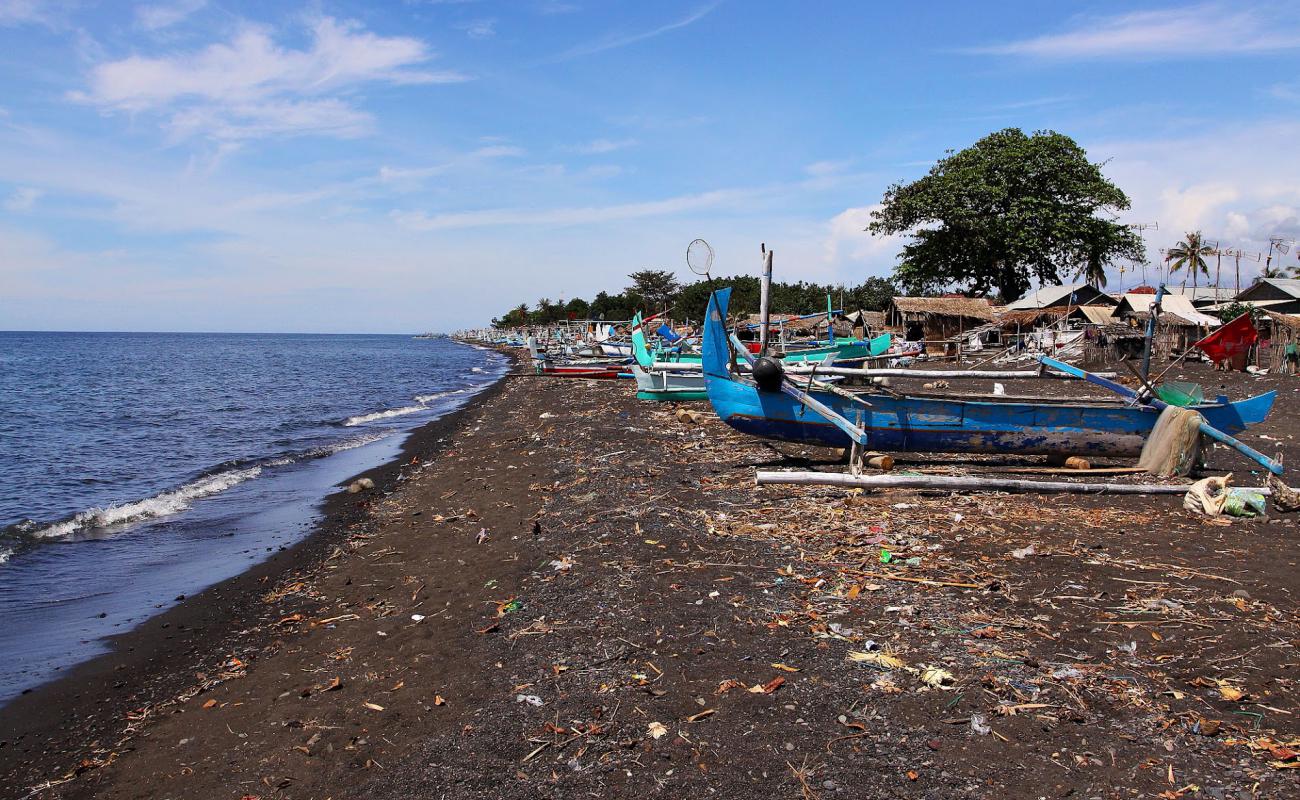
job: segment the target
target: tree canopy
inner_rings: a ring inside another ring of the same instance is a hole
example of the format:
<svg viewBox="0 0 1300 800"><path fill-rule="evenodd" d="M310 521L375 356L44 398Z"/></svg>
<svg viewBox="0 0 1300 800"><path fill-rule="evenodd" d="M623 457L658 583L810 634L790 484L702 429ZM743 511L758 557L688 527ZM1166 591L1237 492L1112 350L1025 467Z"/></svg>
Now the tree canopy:
<svg viewBox="0 0 1300 800"><path fill-rule="evenodd" d="M956 286L979 296L997 290L1007 301L1022 296L1035 279L1042 284L1061 283L1061 272L1084 275L1101 283L1105 266L1121 259L1145 262L1142 241L1136 232L1101 215L1129 209L1129 197L1101 174L1100 165L1088 162L1085 151L1068 136L1047 130L1029 134L1010 128L990 134L960 152L949 151L925 176L909 184L890 185L867 230L875 234L907 234L911 239L903 248L895 274L896 282L911 294L926 294Z"/></svg>
<svg viewBox="0 0 1300 800"><path fill-rule="evenodd" d="M545 298L538 300L532 309L526 304L520 304L492 321L496 327L513 327L548 324L566 319L585 319L627 320L638 310L654 314L667 308L674 319L701 320L704 315L710 288L733 287L731 307L735 314L758 312L761 280L755 276L716 278L712 284L703 280L680 286L672 272L644 270L630 274L633 284L617 294L600 291L590 303L581 298L571 299L562 306ZM771 307L773 313L816 313L825 310L827 294L831 296L833 305L846 311L863 310L883 310L896 293L896 287L888 278L870 277L858 286L826 285L803 282L772 282Z"/></svg>

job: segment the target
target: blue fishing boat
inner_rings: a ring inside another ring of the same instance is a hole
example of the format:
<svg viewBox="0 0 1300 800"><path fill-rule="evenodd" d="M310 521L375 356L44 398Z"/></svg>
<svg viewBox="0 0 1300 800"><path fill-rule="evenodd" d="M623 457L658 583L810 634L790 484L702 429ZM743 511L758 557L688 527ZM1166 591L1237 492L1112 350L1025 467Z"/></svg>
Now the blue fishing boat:
<svg viewBox="0 0 1300 800"><path fill-rule="evenodd" d="M849 397L846 392L813 389L803 393L782 390L779 379L762 390L751 377L731 374L732 344L725 326L730 289L715 291L707 310L703 343L703 370L707 395L717 415L734 429L751 435L812 445L842 448L855 444L885 451L1137 456L1160 415L1155 407L1117 400L979 399L866 391ZM1227 434L1237 433L1264 420L1274 404L1275 392L1232 403L1225 398L1190 406L1200 412L1208 424Z"/></svg>

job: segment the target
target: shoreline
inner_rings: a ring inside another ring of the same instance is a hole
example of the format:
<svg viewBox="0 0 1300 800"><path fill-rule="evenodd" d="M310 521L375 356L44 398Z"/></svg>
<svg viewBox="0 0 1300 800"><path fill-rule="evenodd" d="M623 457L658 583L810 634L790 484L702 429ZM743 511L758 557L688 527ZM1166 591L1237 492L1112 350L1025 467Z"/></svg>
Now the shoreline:
<svg viewBox="0 0 1300 800"><path fill-rule="evenodd" d="M239 634L244 619L257 613L259 591L293 573L315 570L352 527L366 517L373 500L400 489L404 471L415 457L424 463L444 449L444 441L503 391L516 364L511 364L502 375L463 406L408 432L397 454L388 461L349 477L319 502L319 519L303 539L234 575L208 587L122 633L107 638L110 650L67 669L61 676L19 694L0 708L0 780L6 785L34 748L39 748L42 759L72 758L82 749L76 742L111 733L112 721L121 719L126 711L177 694L211 661L214 642L227 643ZM375 489L350 495L345 485L362 477L374 481Z"/></svg>
<svg viewBox="0 0 1300 800"><path fill-rule="evenodd" d="M17 797L62 798L368 798L705 797L1100 797L1145 796L1235 798L1297 795L1300 771L1275 766L1296 740L1300 701L1290 690L1300 652L1300 572L1277 548L1298 530L1295 515L1245 520L1208 519L1183 509L1178 498L1060 497L754 486L755 468L841 469L837 452L744 437L709 415L678 417L676 404L638 402L625 383L535 377L517 371L446 433L441 447L391 493L351 510L314 560L226 591L227 634L194 644L195 653L163 654L149 669L177 674L136 698L81 698L94 717L23 761L0 753L0 797ZM1288 426L1300 409L1293 379L1224 376L1229 392L1278 387L1280 408L1254 433L1298 457ZM908 454L905 469L987 469L989 459ZM1220 450L1210 453L1216 474L1240 465Z"/></svg>

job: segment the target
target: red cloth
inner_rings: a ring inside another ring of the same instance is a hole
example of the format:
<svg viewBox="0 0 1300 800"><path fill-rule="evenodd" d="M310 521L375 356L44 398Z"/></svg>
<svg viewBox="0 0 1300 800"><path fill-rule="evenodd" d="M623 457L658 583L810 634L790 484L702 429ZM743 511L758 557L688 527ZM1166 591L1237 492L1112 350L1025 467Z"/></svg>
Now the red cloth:
<svg viewBox="0 0 1300 800"><path fill-rule="evenodd" d="M1200 349L1216 363L1220 363L1246 351L1259 337L1248 312L1231 321L1195 344Z"/></svg>

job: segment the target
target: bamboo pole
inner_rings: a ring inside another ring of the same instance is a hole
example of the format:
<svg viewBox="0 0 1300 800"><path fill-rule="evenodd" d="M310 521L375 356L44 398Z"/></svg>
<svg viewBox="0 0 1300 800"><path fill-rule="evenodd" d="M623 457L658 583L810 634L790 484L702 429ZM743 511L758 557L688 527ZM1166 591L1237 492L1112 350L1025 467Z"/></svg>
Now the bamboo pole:
<svg viewBox="0 0 1300 800"><path fill-rule="evenodd" d="M815 365L789 365L785 370L787 374L796 375L816 373L820 375L833 375L868 378L883 377L929 379L1011 380L1028 379L1078 380L1077 376L1056 372L1039 372L1035 370L934 370L898 368L890 369L861 369ZM654 362L652 370L674 372L702 372L702 365L698 363L681 362ZM1092 374L1102 377L1114 378L1119 376L1114 372L1100 372Z"/></svg>
<svg viewBox="0 0 1300 800"><path fill-rule="evenodd" d="M1036 481L993 477L918 475L849 475L837 473L802 471L757 471L756 477L757 486L778 485L820 485L867 489L922 489L956 491L984 491L1101 494L1186 494L1189 485L1082 483L1055 481ZM1245 490L1270 495L1272 490L1266 488L1253 488Z"/></svg>

